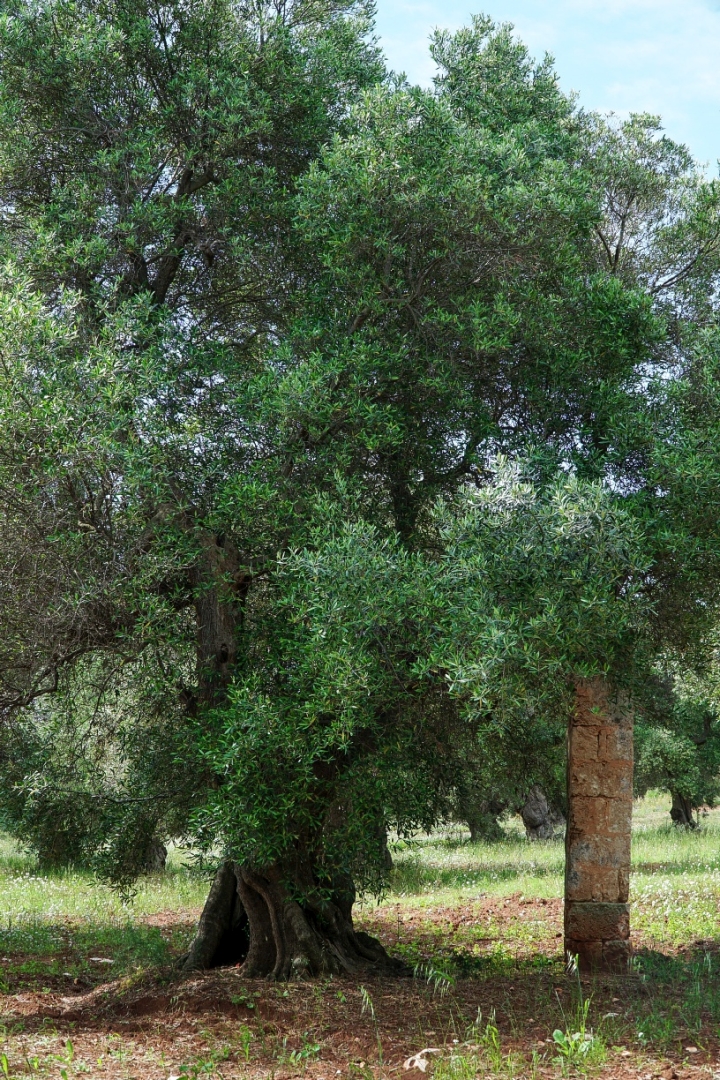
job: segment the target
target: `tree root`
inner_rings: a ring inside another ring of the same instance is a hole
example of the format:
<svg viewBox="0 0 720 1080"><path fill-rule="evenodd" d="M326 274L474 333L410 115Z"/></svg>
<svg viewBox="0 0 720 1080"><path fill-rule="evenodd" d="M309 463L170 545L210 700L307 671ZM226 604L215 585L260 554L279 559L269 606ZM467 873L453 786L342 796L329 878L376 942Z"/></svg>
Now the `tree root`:
<svg viewBox="0 0 720 1080"><path fill-rule="evenodd" d="M196 937L183 965L185 972L232 964L240 965L240 973L246 977L282 980L338 974L353 975L373 971L380 974L407 975L411 971L403 962L389 956L380 942L368 934L354 929L351 916L352 896L339 894L331 897L320 893L312 900L301 904L290 895L276 867L261 873L228 861L219 868L201 916Z"/></svg>

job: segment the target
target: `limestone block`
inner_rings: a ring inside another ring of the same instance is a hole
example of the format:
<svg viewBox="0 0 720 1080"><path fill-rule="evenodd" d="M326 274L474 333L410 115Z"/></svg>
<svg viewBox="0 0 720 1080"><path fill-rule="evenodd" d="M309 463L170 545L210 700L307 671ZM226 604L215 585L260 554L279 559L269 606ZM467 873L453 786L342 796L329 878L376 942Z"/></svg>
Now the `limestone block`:
<svg viewBox="0 0 720 1080"><path fill-rule="evenodd" d="M628 840L631 831L632 809L632 800L628 798L608 798L606 802L606 818L608 825L608 833L617 844L619 837L619 850L626 850L628 846Z"/></svg>
<svg viewBox="0 0 720 1080"><path fill-rule="evenodd" d="M605 761L633 761L633 743L632 728L625 723L615 722L603 728L598 738L598 759Z"/></svg>
<svg viewBox="0 0 720 1080"><path fill-rule="evenodd" d="M627 968L632 952L629 940L615 940L613 941L604 941L602 945L602 968L607 971L622 971Z"/></svg>
<svg viewBox="0 0 720 1080"><path fill-rule="evenodd" d="M620 892L620 873L618 869L610 867L598 867L591 864L574 866L568 874L566 884L566 894L569 901L578 902L614 902L618 899Z"/></svg>
<svg viewBox="0 0 720 1080"><path fill-rule="evenodd" d="M601 795L626 799L632 802L632 775L625 761L613 760L590 760L586 758L579 760L573 757L569 768L568 779L570 797L575 796L595 797Z"/></svg>
<svg viewBox="0 0 720 1080"><path fill-rule="evenodd" d="M581 971L603 968L603 941L586 941L570 939L565 937L565 955L577 956Z"/></svg>
<svg viewBox="0 0 720 1080"><path fill-rule="evenodd" d="M625 940L629 938L629 908L627 904L604 902L573 902L566 905L565 918L565 930L567 938L580 941L608 941Z"/></svg>
<svg viewBox="0 0 720 1080"><path fill-rule="evenodd" d="M610 838L618 832L624 837L629 835L632 811L632 800L628 798L610 798L605 795L583 796L576 795L573 799L571 792L570 821L570 836L585 834L593 837L600 835Z"/></svg>
<svg viewBox="0 0 720 1080"><path fill-rule="evenodd" d="M628 941L601 942L597 941L585 941L566 939L566 955L576 956L581 971L601 971L623 973L627 970L627 966L631 955L631 950Z"/></svg>
<svg viewBox="0 0 720 1080"><path fill-rule="evenodd" d="M567 852L570 865L596 865L600 867L612 867L619 870L625 867L627 862L627 853L617 841L609 843L607 837L601 836L589 836L581 833L577 833L568 838Z"/></svg>
<svg viewBox="0 0 720 1080"><path fill-rule="evenodd" d="M599 677L576 682L576 706L568 734L568 825L566 834L565 917L565 950L578 955L581 968L621 969L629 957L629 924L628 893L630 858L630 831L632 811L632 715L622 697L614 692L606 679Z"/></svg>
<svg viewBox="0 0 720 1080"><path fill-rule="evenodd" d="M576 699L575 722L581 724L601 724L608 712L608 689L606 681L601 676L588 679L578 679L575 684L576 692Z"/></svg>
<svg viewBox="0 0 720 1080"><path fill-rule="evenodd" d="M596 722L591 726L572 726L570 733L570 755L573 761L577 762L586 761L594 761L598 759L599 740L602 729Z"/></svg>

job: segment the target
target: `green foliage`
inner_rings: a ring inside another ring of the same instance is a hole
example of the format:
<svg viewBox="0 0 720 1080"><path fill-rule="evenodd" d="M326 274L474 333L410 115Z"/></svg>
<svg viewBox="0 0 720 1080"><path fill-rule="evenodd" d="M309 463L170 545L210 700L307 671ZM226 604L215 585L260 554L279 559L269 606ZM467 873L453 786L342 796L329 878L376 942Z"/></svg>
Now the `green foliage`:
<svg viewBox="0 0 720 1080"><path fill-rule="evenodd" d="M686 148L664 135L659 117L646 114L631 114L627 120L614 126L601 116L586 116L585 164L603 187L603 219L597 227L599 261L620 278L646 289L663 315L679 322L684 330L713 318L713 286L720 263L720 232L718 228L720 186L716 180L707 181Z"/></svg>
<svg viewBox="0 0 720 1080"><path fill-rule="evenodd" d="M37 854L43 866L88 865L106 876L111 866L115 881L128 886L139 873L152 867L154 850L159 842L182 834L189 808L197 798L197 784L178 782L167 769L168 755L190 752L183 729L172 731L171 716L159 715L161 703L152 697L153 683L137 665L109 681L107 665L92 659L66 672L55 695L40 699L17 716L5 734L0 769L3 784L0 815L3 826Z"/></svg>
<svg viewBox="0 0 720 1080"><path fill-rule="evenodd" d="M700 771L698 765L697 747L686 735L663 728L646 727L638 724L635 781L638 792L658 787L678 792L698 805L711 800L700 797Z"/></svg>
<svg viewBox="0 0 720 1080"><path fill-rule="evenodd" d="M690 811L704 806L713 807L720 796L720 745L717 710L716 659L712 638L704 663L697 664L696 671L683 671L677 660L665 663L664 678L649 680L636 731L635 786L637 794L644 794L651 788L668 791L676 801L679 796ZM682 824L695 824L691 817Z"/></svg>
<svg viewBox="0 0 720 1080"><path fill-rule="evenodd" d="M467 490L435 511L436 554L409 553L397 540L382 537L370 525L327 526L317 533L314 547L286 556L274 591L246 623L250 671L246 680L237 679L227 704L213 714L213 726L198 725L197 738L209 770L219 778L219 787L197 818L199 829L214 840L219 834L237 859L261 865L284 857L298 835L321 847L329 868L351 869L358 883L371 885L381 870L371 823L383 818L402 834L435 821L462 765L464 747L506 758L520 728L530 739L538 715L546 726L551 716L562 729L575 675L593 674L627 662L627 640L642 633L644 612L634 584L643 571L641 544L623 510L601 487L566 479L543 490L522 479L518 471L501 464L492 484Z"/></svg>
<svg viewBox="0 0 720 1080"><path fill-rule="evenodd" d="M303 180L298 201L301 229L319 252L327 271L318 283L302 328L300 361L291 365L290 399L302 400L296 423L327 473L340 466L373 502L373 517L388 516L409 543L429 501L452 489L499 448L526 453L537 442L539 461L552 471L565 454L583 459L593 452L584 417L595 416L594 432L610 415L610 405L657 331L647 297L595 267L593 225L600 210L588 176L577 165L579 134L569 131L568 104L554 87L553 141L539 142L537 155L524 152L536 133L534 74L510 56L505 69L493 57L502 34L479 22L474 29L444 43L445 63L461 67L470 39L479 63L485 56L498 87L464 76L462 92L452 81L437 95L406 87L369 91L351 115L349 133L338 136ZM483 102L507 82L526 100L528 115L510 113L501 132L468 120L461 104L470 93Z"/></svg>
<svg viewBox="0 0 720 1080"><path fill-rule="evenodd" d="M137 874L144 840L156 827L181 836L189 807L209 778L198 773L185 719L197 674L194 604L198 591L196 566L216 498L217 480L248 464L240 435L248 389L264 348L294 305L282 298L304 261L292 231L292 195L298 177L346 115L349 100L384 73L368 36L368 13L362 6L310 5L245 9L214 3L59 3L3 7L0 23L3 205L0 239L5 265L0 293L0 488L6 510L0 523L0 569L3 630L0 652L0 710L14 721L0 755L7 825L54 860L87 859L125 884ZM63 851L50 851L49 835L57 825ZM36 704L48 694L60 693L59 705Z"/></svg>
<svg viewBox="0 0 720 1080"><path fill-rule="evenodd" d="M716 469L699 455L715 424L714 339L706 293L716 268L717 192L646 118L615 128L580 113L560 91L549 60L536 66L509 30L480 17L459 34L435 36L436 87L426 91L386 77L372 40L368 5L338 1L242 7L219 0L58 0L22 5L6 0L0 20L0 247L4 260L0 316L0 710L7 733L1 760L5 821L39 848L54 818L70 852L127 887L137 872L143 837L170 832L260 866L280 859L295 891L383 887L384 826L404 835L450 814L469 762L477 765L474 783L497 783L507 760L518 760L512 783L554 775L573 679L601 672L631 683L672 636L693 641L714 618L717 589Z"/></svg>
<svg viewBox="0 0 720 1080"><path fill-rule="evenodd" d="M5 2L1 30L3 136L0 152L5 193L12 201L14 224L7 237L13 250L24 247L25 262L36 282L53 295L61 285L79 291L99 312L131 295L147 293L154 300L216 324L219 306L229 303L237 326L248 303L247 292L278 269L278 239L271 226L289 225L287 190L340 121L358 88L383 76L375 49L367 43L368 10L352 3L234 6L222 0L169 0L153 7L138 0L18 5Z"/></svg>
<svg viewBox="0 0 720 1080"><path fill-rule="evenodd" d="M577 1031L554 1029L553 1038L557 1053L556 1061L561 1065L562 1070L565 1075L569 1067L585 1073L590 1068L603 1062L605 1057L605 1048L600 1039L587 1029L587 1016L589 1001L585 1001L583 1006Z"/></svg>

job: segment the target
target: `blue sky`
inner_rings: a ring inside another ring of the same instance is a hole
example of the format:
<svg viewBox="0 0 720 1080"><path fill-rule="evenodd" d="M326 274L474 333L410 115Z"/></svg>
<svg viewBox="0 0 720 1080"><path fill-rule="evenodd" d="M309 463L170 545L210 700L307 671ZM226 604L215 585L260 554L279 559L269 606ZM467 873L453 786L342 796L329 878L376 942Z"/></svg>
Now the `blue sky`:
<svg viewBox="0 0 720 1080"><path fill-rule="evenodd" d="M547 51L554 55L563 89L579 91L580 103L589 109L614 112L621 116L637 110L661 115L669 136L687 144L697 159L709 165L709 173L717 176L720 153L720 0L494 0L481 0L478 6L470 0L378 0L378 32L391 68L404 71L412 81L429 84L434 70L427 49L428 36L435 27L455 29L467 23L472 12L483 12L497 21L510 21L535 56L540 57Z"/></svg>

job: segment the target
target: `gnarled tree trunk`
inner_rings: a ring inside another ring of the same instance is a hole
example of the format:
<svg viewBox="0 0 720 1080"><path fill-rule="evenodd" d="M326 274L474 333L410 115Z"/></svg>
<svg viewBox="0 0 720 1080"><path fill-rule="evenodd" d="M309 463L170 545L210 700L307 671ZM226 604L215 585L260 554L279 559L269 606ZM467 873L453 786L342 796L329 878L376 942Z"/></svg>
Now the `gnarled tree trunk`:
<svg viewBox="0 0 720 1080"><path fill-rule="evenodd" d="M550 805L545 794L540 786L536 784L531 787L520 812L525 826L527 838L531 840L552 839L556 828L565 824L565 817Z"/></svg>
<svg viewBox="0 0 720 1080"><path fill-rule="evenodd" d="M697 828L697 823L693 816L694 812L694 808L690 800L676 791L671 791L672 803L670 815L675 825L686 828L693 829Z"/></svg>
<svg viewBox="0 0 720 1080"><path fill-rule="evenodd" d="M153 838L149 842L143 854L142 864L142 868L145 873L160 873L165 870L167 858L167 849L164 843L157 838Z"/></svg>
<svg viewBox="0 0 720 1080"><path fill-rule="evenodd" d="M238 549L221 534L215 535L208 534L203 538L202 555L193 573L197 634L198 697L201 702L211 704L219 703L225 698L237 662L238 638L244 612L244 605L251 577L241 566Z"/></svg>
<svg viewBox="0 0 720 1080"><path fill-rule="evenodd" d="M470 832L471 844L483 841L494 841L503 839L504 833L497 820L508 808L508 803L493 797L484 797L472 782L468 783L460 782L457 786L457 818L466 823Z"/></svg>
<svg viewBox="0 0 720 1080"><path fill-rule="evenodd" d="M227 861L218 870L201 917L197 935L184 965L185 970L198 970L230 964L239 964L243 975L250 978L264 977L275 980L333 974L355 974L370 970L383 973L405 974L409 971L402 962L390 957L378 940L354 928L351 913L355 894L351 884L337 887L330 895L318 889L312 898L301 903L293 896L282 870L275 865L261 872Z"/></svg>
<svg viewBox="0 0 720 1080"><path fill-rule="evenodd" d="M465 812L465 820L470 832L471 843L477 843L483 841L495 841L503 839L505 835L497 820L498 815L504 811L505 807L497 808L499 804L488 802L483 802Z"/></svg>

